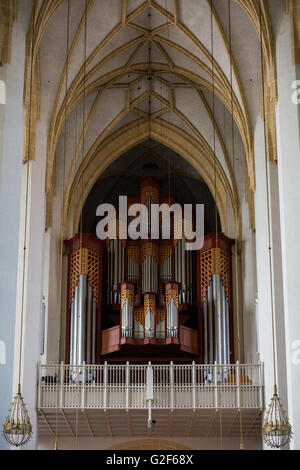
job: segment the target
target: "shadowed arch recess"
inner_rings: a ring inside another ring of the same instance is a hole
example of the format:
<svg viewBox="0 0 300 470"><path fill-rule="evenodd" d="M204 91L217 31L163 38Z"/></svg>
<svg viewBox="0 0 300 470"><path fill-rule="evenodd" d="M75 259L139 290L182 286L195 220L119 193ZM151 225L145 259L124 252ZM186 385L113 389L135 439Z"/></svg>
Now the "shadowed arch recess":
<svg viewBox="0 0 300 470"><path fill-rule="evenodd" d="M208 150L200 147L198 142L184 131L169 123L161 121L150 124L145 121L138 125L138 134L136 123L126 125L106 138L100 146L91 150L80 167L73 182L69 181L66 189L62 225L62 236L66 238L74 234L78 225L82 208L94 184L109 165L123 154L140 143L150 138L170 148L190 163L201 176L213 195L215 194L215 178L216 180L216 197L217 207L220 215L221 227L224 233L228 233L227 222L227 197L230 202L235 222L234 232L239 236L241 232L241 221L237 194L232 188L222 167L212 153L210 154Z"/></svg>
<svg viewBox="0 0 300 470"><path fill-rule="evenodd" d="M141 439L130 441L124 442L120 444L110 447L106 450L191 450L191 448L175 442L167 440L144 438L146 439Z"/></svg>

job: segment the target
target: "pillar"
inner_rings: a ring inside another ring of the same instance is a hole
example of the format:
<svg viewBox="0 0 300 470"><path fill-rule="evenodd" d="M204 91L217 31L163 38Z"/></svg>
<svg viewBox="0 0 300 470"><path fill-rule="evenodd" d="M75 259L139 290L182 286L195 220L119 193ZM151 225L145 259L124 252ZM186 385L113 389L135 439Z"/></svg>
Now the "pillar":
<svg viewBox="0 0 300 470"><path fill-rule="evenodd" d="M289 15L284 16L279 32L276 43L278 74L278 102L276 110L277 126L279 194L280 212L280 226L282 245L283 289L286 348L286 356L288 391L288 414L295 433L291 448L300 450L300 404L299 400L300 392L300 316L299 312L300 272L299 240L300 226L299 210L300 204L300 188L299 184L300 166L300 104L293 97L297 83L300 78L300 66L295 58L291 40L291 24Z"/></svg>

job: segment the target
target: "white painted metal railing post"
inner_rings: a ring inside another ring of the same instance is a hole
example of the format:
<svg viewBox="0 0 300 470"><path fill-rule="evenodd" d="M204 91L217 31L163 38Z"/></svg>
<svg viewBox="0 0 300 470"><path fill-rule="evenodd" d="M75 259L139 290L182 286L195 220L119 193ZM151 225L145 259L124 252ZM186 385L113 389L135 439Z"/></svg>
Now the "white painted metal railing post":
<svg viewBox="0 0 300 470"><path fill-rule="evenodd" d="M170 363L170 408L172 412L174 408L174 365L172 360Z"/></svg>
<svg viewBox="0 0 300 470"><path fill-rule="evenodd" d="M217 363L215 360L214 367L214 378L215 396L215 407L217 410L219 406L218 393L218 368Z"/></svg>
<svg viewBox="0 0 300 470"><path fill-rule="evenodd" d="M105 361L104 365L103 378L104 388L103 392L103 396L104 410L106 410L107 406L107 379L108 373L107 366L108 368L107 361Z"/></svg>
<svg viewBox="0 0 300 470"><path fill-rule="evenodd" d="M37 405L39 409L41 406L41 364L39 361L38 366L38 394Z"/></svg>
<svg viewBox="0 0 300 470"><path fill-rule="evenodd" d="M195 361L193 361L192 364L192 399L193 409L195 412L196 406L196 368Z"/></svg>
<svg viewBox="0 0 300 470"><path fill-rule="evenodd" d="M264 386L263 377L264 377L263 372L263 364L260 360L259 362L258 369L258 377L259 393L259 397L260 407L262 411L264 409L263 392L263 384Z"/></svg>
<svg viewBox="0 0 300 470"><path fill-rule="evenodd" d="M82 368L82 386L81 403L81 408L84 409L85 407L85 395L86 377L86 366L85 361L83 361Z"/></svg>
<svg viewBox="0 0 300 470"><path fill-rule="evenodd" d="M237 395L237 408L240 409L241 407L241 396L240 379L240 366L239 361L236 361L236 377Z"/></svg>
<svg viewBox="0 0 300 470"><path fill-rule="evenodd" d="M128 360L126 363L126 374L125 378L126 382L126 389L125 404L127 411L129 408L129 388L130 370L130 366Z"/></svg>
<svg viewBox="0 0 300 470"><path fill-rule="evenodd" d="M59 387L60 387L60 392L59 407L62 408L63 408L63 398L64 380L64 363L65 362L61 361L60 368L60 373L59 384L56 385Z"/></svg>

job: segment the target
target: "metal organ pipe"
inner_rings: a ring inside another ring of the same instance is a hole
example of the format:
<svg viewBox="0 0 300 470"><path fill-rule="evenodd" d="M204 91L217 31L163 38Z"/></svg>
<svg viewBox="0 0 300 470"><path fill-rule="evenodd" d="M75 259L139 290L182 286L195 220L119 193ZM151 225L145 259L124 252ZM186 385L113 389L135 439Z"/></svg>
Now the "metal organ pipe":
<svg viewBox="0 0 300 470"><path fill-rule="evenodd" d="M116 239L113 240L114 261L114 275L113 294L113 301L114 303L118 303L117 293L118 291L118 246L118 240Z"/></svg>
<svg viewBox="0 0 300 470"><path fill-rule="evenodd" d="M145 258L142 265L142 293L146 293L150 292L157 293L158 289L157 274L157 264L155 259L150 255L149 255L145 257Z"/></svg>
<svg viewBox="0 0 300 470"><path fill-rule="evenodd" d="M193 301L193 255L191 251L189 251L190 263L189 268L190 276L189 274L190 282L190 302L192 305Z"/></svg>
<svg viewBox="0 0 300 470"><path fill-rule="evenodd" d="M172 277L172 257L170 256L162 262L160 266L160 279L164 282L171 281Z"/></svg>
<svg viewBox="0 0 300 470"><path fill-rule="evenodd" d="M190 304L190 268L189 270L190 262L190 251L185 251L186 267L186 303Z"/></svg>
<svg viewBox="0 0 300 470"><path fill-rule="evenodd" d="M208 287L205 300L202 307L203 321L204 358L205 363L213 364L215 361L220 364L226 364L230 363L230 340L229 317L229 306L224 285L223 284L221 275L217 274L213 274L211 278L211 282Z"/></svg>
<svg viewBox="0 0 300 470"><path fill-rule="evenodd" d="M177 283L178 281L178 241L174 248L174 278Z"/></svg>
<svg viewBox="0 0 300 470"><path fill-rule="evenodd" d="M69 360L71 365L81 364L85 361L87 363L96 363L97 316L101 314L101 276L100 269L102 265L102 261L103 243L91 234L77 234L71 239L65 242L69 250L69 255L70 275L69 282L70 290L67 295L70 296L69 313L70 322L69 352ZM108 274L109 284L112 278L108 269ZM111 258L108 254L108 263L110 263Z"/></svg>
<svg viewBox="0 0 300 470"><path fill-rule="evenodd" d="M74 334L74 324L75 320L74 315L75 317L74 310L75 309L74 302L74 298L71 303L71 308L70 327L70 364L74 364L74 346L73 342Z"/></svg>
<svg viewBox="0 0 300 470"><path fill-rule="evenodd" d="M145 337L148 338L154 338L155 328L155 315L156 307L155 294L151 293L147 293L146 295L145 293L144 303L144 307L145 329Z"/></svg>
<svg viewBox="0 0 300 470"><path fill-rule="evenodd" d="M230 363L230 340L229 319L229 307L226 295L225 287L222 285L223 310L223 332L224 342L223 363L228 364L226 363Z"/></svg>
<svg viewBox="0 0 300 470"><path fill-rule="evenodd" d="M213 279L214 305L214 313L215 335L215 360L218 364L222 363L222 331L221 310L220 312L221 307L220 284L220 274L214 274L212 278Z"/></svg>
<svg viewBox="0 0 300 470"><path fill-rule="evenodd" d="M214 345L213 324L213 287L211 283L208 288L207 296L206 300L208 303L208 340L209 338L208 347L208 353L209 363L212 364L214 363L214 356L213 351Z"/></svg>
<svg viewBox="0 0 300 470"><path fill-rule="evenodd" d="M181 241L181 257L182 259L181 264L181 268L182 276L181 274L182 292L182 303L185 303L186 301L186 258L185 243L185 239L184 237Z"/></svg>
<svg viewBox="0 0 300 470"><path fill-rule="evenodd" d="M87 364L91 364L91 355L92 335L92 311L93 305L92 290L90 285L88 283L87 306L87 312L86 333L86 360Z"/></svg>
<svg viewBox="0 0 300 470"><path fill-rule="evenodd" d="M79 298L78 291L79 289L78 284L75 288L74 303L74 323L73 334L73 338L71 338L71 344L73 344L73 364L76 364L77 358L77 346L78 326L78 296Z"/></svg>
<svg viewBox="0 0 300 470"><path fill-rule="evenodd" d="M193 283L192 276L192 266L193 264L192 251L186 251L186 256L187 262L186 271L187 279L186 283L187 287L187 303L192 304L193 301L192 298Z"/></svg>
<svg viewBox="0 0 300 470"><path fill-rule="evenodd" d="M208 354L208 322L207 313L208 315L207 308L207 302L206 300L203 304L203 332L204 352L204 364L208 364L209 363Z"/></svg>
<svg viewBox="0 0 300 470"><path fill-rule="evenodd" d="M114 244L113 242L115 241L110 241L109 245L110 247L110 303L113 303L113 297L114 279Z"/></svg>
<svg viewBox="0 0 300 470"><path fill-rule="evenodd" d="M110 258L110 246L108 242L107 251L107 299L109 302L110 292Z"/></svg>
<svg viewBox="0 0 300 470"><path fill-rule="evenodd" d="M74 298L71 305L71 317L70 340L70 364L80 364L84 361L88 363L95 363L96 357L96 333L97 311L97 304L93 294L92 288L89 282L87 275L80 275L75 290Z"/></svg>
<svg viewBox="0 0 300 470"><path fill-rule="evenodd" d="M134 293L135 287L133 283L127 283L125 282L121 284L121 325L122 337L127 338L132 338L133 332L133 315L134 297Z"/></svg>
<svg viewBox="0 0 300 470"><path fill-rule="evenodd" d="M92 343L91 360L91 364L95 364L96 362L96 343L97 329L96 331L97 325L97 304L95 299L93 297L92 312Z"/></svg>
<svg viewBox="0 0 300 470"><path fill-rule="evenodd" d="M133 259L128 255L128 278L129 282L138 282L139 278L139 264Z"/></svg>
<svg viewBox="0 0 300 470"><path fill-rule="evenodd" d="M171 337L178 338L178 309L179 291L179 287L178 283L170 283L166 285L166 289L165 293L166 297L167 315L167 337Z"/></svg>
<svg viewBox="0 0 300 470"><path fill-rule="evenodd" d="M85 335L86 313L85 307L86 301L86 275L81 274L78 281L79 285L78 308L78 320L77 343L77 364L81 364L85 359Z"/></svg>
<svg viewBox="0 0 300 470"><path fill-rule="evenodd" d="M231 246L235 242L220 232L217 238L215 234L210 234L205 237L204 246L198 254L197 261L199 264L199 269L201 285L201 298L203 322L204 361L210 364L217 362L220 364L229 364L231 361L231 340L230 329L232 326L230 321L231 283Z"/></svg>
<svg viewBox="0 0 300 470"><path fill-rule="evenodd" d="M182 285L183 279L183 268L182 270L183 262L183 246L182 239L179 239L176 246L175 247L175 258L177 262L175 265L175 281L180 284ZM182 303L182 296L180 292L179 299L179 303Z"/></svg>

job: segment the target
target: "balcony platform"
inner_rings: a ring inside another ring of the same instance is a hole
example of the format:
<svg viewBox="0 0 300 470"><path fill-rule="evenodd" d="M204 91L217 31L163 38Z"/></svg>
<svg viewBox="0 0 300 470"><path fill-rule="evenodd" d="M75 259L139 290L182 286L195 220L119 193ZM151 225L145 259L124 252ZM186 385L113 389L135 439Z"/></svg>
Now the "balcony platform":
<svg viewBox="0 0 300 470"><path fill-rule="evenodd" d="M261 431L263 408L263 364L251 365L202 365L198 364L140 365L128 364L80 365L40 366L38 392L39 436L55 436L56 423L59 435L67 437L86 437L124 436L139 437L144 436L167 437L216 437L221 434L225 437L239 437L241 422L244 437L257 436ZM156 422L151 428L147 428L149 417Z"/></svg>
<svg viewBox="0 0 300 470"><path fill-rule="evenodd" d="M100 409L61 409L57 410L49 409L39 409L38 431L39 437L55 437L56 420L57 418L58 430L58 435L75 439L77 427L77 437L131 437L135 438L146 437L219 437L222 429L222 437L240 437L240 424L239 409L202 409L192 410L176 409L172 411L164 409L156 409L152 411L152 419L157 422L150 430L147 426L148 415L147 410L134 410L110 409L105 411ZM242 416L243 434L244 438L255 437L261 434L262 424L262 409L241 409Z"/></svg>

